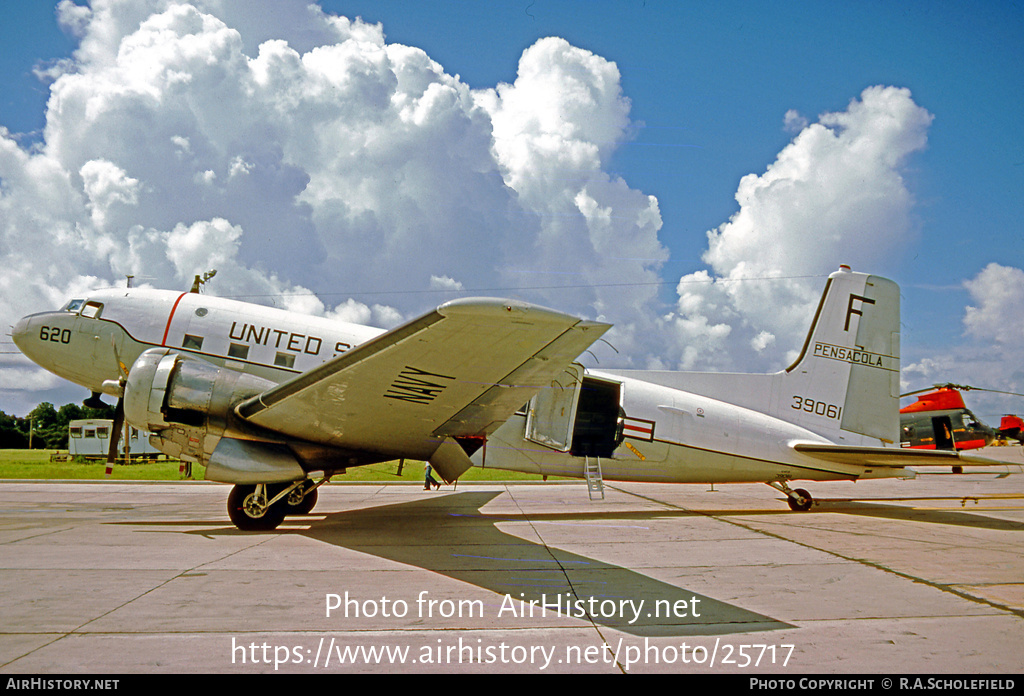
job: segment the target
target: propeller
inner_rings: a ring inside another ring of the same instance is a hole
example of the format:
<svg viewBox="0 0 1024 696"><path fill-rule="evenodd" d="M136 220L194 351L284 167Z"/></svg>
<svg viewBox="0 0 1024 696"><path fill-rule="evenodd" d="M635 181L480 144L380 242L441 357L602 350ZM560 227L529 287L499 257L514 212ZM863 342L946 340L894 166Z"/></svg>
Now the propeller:
<svg viewBox="0 0 1024 696"><path fill-rule="evenodd" d="M106 470L105 474L107 478L111 477L124 427L124 391L128 375L128 369L120 357L114 337L112 335L111 344L120 375L116 381L108 380L103 383L104 392L116 394L118 398L115 407L111 436L107 455Z"/></svg>
<svg viewBox="0 0 1024 696"><path fill-rule="evenodd" d="M123 397L119 397L116 404L109 447L107 455L106 470L106 477L110 478L116 458L119 444L124 425L124 418Z"/></svg>

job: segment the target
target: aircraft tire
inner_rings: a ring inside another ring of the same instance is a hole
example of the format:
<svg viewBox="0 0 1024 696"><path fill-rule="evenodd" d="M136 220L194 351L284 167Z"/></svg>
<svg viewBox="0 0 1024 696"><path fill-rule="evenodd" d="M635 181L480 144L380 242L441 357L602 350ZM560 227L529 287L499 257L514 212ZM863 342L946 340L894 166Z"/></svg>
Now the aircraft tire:
<svg viewBox="0 0 1024 696"><path fill-rule="evenodd" d="M285 504L286 515L305 515L311 513L317 502L318 498L318 490L313 490L306 493L299 504L292 504L287 497L281 502ZM308 480L304 484L305 489L314 485L312 481Z"/></svg>
<svg viewBox="0 0 1024 696"><path fill-rule="evenodd" d="M812 507L814 500L808 491L804 489L796 489L792 492L804 500L801 504L795 497L788 497L787 501L792 511L807 511Z"/></svg>
<svg viewBox="0 0 1024 696"><path fill-rule="evenodd" d="M246 505L247 499L255 493L256 485L235 485L229 494L227 502L228 514L233 524L242 531L269 531L277 528L284 519L286 513L285 506L279 502L273 505L258 516L254 516L251 511ZM273 496L274 492L268 490L268 495Z"/></svg>

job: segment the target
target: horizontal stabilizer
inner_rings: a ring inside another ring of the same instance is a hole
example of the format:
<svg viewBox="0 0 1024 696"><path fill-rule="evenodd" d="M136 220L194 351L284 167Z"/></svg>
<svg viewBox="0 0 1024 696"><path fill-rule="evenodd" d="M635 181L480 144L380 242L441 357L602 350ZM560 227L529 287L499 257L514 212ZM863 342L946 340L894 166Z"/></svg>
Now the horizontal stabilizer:
<svg viewBox="0 0 1024 696"><path fill-rule="evenodd" d="M968 455L948 450L930 450L890 447L869 447L797 442L791 444L792 449L801 454L832 463L881 467L934 466L980 466L1005 465L1007 462L972 454Z"/></svg>

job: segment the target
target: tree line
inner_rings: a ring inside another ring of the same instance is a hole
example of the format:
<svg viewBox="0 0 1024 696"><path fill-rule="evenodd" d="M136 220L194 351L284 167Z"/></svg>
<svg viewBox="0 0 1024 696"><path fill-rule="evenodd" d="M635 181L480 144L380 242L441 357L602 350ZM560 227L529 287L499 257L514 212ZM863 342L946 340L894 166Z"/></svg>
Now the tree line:
<svg viewBox="0 0 1024 696"><path fill-rule="evenodd" d="M114 419L114 406L108 406L102 409L96 409L72 403L63 405L58 410L52 403L42 402L25 417L10 416L0 410L0 449L28 449L31 443L31 449L67 449L69 436L69 423L74 420L87 419ZM29 434L30 427L32 432L30 439Z"/></svg>

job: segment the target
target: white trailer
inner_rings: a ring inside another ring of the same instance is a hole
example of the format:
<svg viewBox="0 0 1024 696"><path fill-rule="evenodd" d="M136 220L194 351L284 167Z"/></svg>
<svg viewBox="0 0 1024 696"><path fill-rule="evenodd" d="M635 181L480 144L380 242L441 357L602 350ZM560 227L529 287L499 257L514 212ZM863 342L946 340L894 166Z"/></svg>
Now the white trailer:
<svg viewBox="0 0 1024 696"><path fill-rule="evenodd" d="M108 454L113 423L111 419L84 419L71 421L69 427L68 454L73 457L78 456L105 459ZM161 453L149 444L149 432L138 430L129 426L127 443L130 458L154 458ZM123 438L118 447L118 458L123 458L125 443Z"/></svg>

